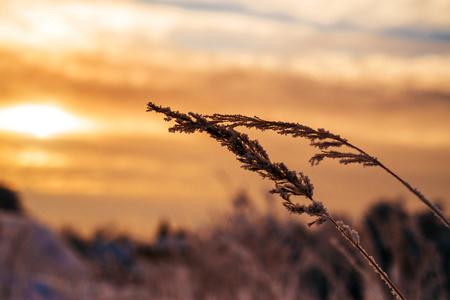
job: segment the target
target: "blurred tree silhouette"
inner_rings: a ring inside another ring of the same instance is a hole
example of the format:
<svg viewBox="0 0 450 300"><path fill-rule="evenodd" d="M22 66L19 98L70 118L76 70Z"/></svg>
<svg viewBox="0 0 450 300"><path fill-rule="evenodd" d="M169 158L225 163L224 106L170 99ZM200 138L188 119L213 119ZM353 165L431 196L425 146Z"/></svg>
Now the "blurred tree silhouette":
<svg viewBox="0 0 450 300"><path fill-rule="evenodd" d="M0 183L0 210L21 214L23 213L22 205L18 196L17 193L4 184Z"/></svg>

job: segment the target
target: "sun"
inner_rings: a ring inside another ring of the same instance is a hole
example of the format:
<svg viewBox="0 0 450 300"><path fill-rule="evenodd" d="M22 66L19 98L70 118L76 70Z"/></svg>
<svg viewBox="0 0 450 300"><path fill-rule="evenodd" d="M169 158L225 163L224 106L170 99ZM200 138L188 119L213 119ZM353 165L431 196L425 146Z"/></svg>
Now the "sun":
<svg viewBox="0 0 450 300"><path fill-rule="evenodd" d="M71 114L55 106L47 105L21 105L0 110L0 129L22 133L31 134L38 138L45 138L55 134L79 130L83 128L85 124L82 119L78 118Z"/></svg>

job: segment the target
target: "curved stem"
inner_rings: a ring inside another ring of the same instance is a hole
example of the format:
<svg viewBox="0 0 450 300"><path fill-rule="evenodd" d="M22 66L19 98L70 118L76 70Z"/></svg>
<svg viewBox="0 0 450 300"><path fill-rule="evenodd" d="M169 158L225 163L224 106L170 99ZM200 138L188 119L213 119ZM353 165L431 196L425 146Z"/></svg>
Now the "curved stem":
<svg viewBox="0 0 450 300"><path fill-rule="evenodd" d="M441 210L429 200L424 197L417 189L413 188L410 184L405 181L375 158L374 159L379 166L399 181L411 192L419 198L425 205L429 207L432 211L440 220L446 227L450 229L450 222L445 216ZM359 148L347 142L344 142L347 146L356 150L362 154L371 157L371 156Z"/></svg>
<svg viewBox="0 0 450 300"><path fill-rule="evenodd" d="M450 221L444 216L443 212L430 201L423 196L417 189L415 189L410 185L389 169L382 164L380 162L380 167L382 168L398 180L410 191L414 194L426 205L430 208L433 212L441 221L446 227L450 229Z"/></svg>
<svg viewBox="0 0 450 300"><path fill-rule="evenodd" d="M390 288L393 294L399 299L406 300L399 290L390 279L386 273L381 269L375 261L374 258L368 255L364 248L344 230L343 230L341 226L337 224L337 222L330 216L330 220L332 223L349 242L354 246L369 263L380 276L386 283Z"/></svg>

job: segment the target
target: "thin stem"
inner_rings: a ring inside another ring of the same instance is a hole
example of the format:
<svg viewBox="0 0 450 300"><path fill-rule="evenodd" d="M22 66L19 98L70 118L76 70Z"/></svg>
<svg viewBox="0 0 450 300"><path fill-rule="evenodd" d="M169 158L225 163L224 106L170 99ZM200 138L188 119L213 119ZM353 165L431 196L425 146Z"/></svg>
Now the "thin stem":
<svg viewBox="0 0 450 300"><path fill-rule="evenodd" d="M344 230L342 228L330 215L329 219L332 223L349 242L354 246L369 263L380 276L382 280L386 282L386 283L390 288L393 294L399 299L406 300L406 299L384 271L378 266L373 257L369 256L363 247Z"/></svg>
<svg viewBox="0 0 450 300"><path fill-rule="evenodd" d="M423 196L417 189L415 189L410 185L389 169L380 163L380 167L382 168L397 179L398 180L409 190L414 194L426 205L432 210L436 217L438 217L445 226L450 229L450 222L444 215L441 210L437 207L430 201Z"/></svg>
<svg viewBox="0 0 450 300"><path fill-rule="evenodd" d="M437 207L429 200L424 197L418 190L414 188L400 177L376 159L375 160L376 162L378 166L379 166L395 178L404 185L407 189L418 197L423 203L429 207L435 215L435 216L439 218L442 223L448 228L450 229L450 222L445 216L441 210ZM362 154L364 155L371 156L359 148L347 142L344 142L347 146L356 150Z"/></svg>

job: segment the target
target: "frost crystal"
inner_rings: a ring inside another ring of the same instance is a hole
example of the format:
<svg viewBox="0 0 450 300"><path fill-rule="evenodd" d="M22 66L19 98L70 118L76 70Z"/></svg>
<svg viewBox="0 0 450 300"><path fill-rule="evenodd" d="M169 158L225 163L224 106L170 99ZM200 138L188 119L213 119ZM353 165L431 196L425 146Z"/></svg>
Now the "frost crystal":
<svg viewBox="0 0 450 300"><path fill-rule="evenodd" d="M358 244L360 243L360 239L359 234L348 225L344 224L342 221L338 220L337 222L336 220L337 225L344 231L347 236L348 237L352 239Z"/></svg>

